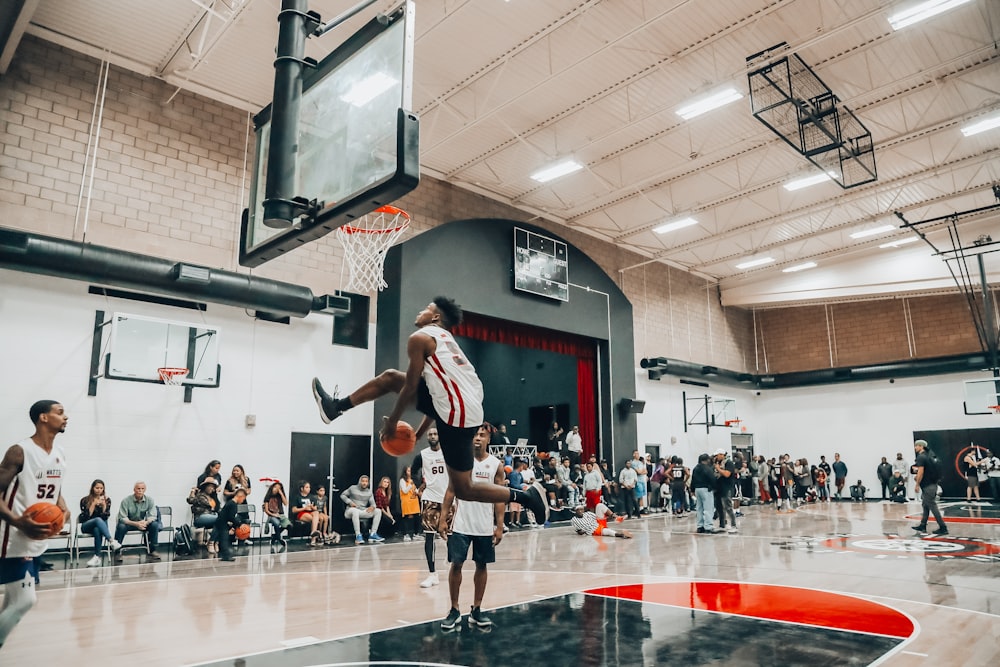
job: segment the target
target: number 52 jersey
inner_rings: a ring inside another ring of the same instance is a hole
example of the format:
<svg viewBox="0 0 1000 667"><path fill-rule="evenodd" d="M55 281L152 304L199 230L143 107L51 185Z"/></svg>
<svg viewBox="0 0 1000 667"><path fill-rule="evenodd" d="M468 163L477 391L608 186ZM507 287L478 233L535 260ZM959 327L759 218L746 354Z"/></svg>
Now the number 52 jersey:
<svg viewBox="0 0 1000 667"><path fill-rule="evenodd" d="M18 443L24 452L24 461L22 470L3 491L2 501L15 516L21 516L29 506L39 502L57 503L61 493L61 488L66 466L66 460L62 447L53 444L51 452L47 453L29 437ZM33 557L41 555L46 550L47 540L35 540L27 538L22 532L5 521L0 521L0 558Z"/></svg>

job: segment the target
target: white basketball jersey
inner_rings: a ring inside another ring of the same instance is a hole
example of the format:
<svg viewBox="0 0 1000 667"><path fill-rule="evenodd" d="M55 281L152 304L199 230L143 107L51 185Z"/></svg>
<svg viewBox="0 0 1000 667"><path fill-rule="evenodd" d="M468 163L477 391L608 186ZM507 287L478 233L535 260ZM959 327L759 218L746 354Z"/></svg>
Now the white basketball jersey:
<svg viewBox="0 0 1000 667"><path fill-rule="evenodd" d="M455 499L456 507L452 529L456 533L472 536L483 536L492 535L495 527L495 503L468 501ZM501 461L494 456L489 456L483 460L474 459L473 474L472 480L474 484L492 484Z"/></svg>
<svg viewBox="0 0 1000 667"><path fill-rule="evenodd" d="M422 475L426 487L420 499L433 502L443 503L449 483L447 468L442 450L435 451L429 447L420 452L422 467Z"/></svg>
<svg viewBox="0 0 1000 667"><path fill-rule="evenodd" d="M23 468L3 493L2 500L15 516L21 516L28 507L38 502L47 502L55 504L60 496L62 481L65 473L66 461L62 448L54 444L49 454L29 437L18 443L24 452ZM40 556L46 549L48 540L32 540L5 521L0 521L0 558L31 557Z"/></svg>
<svg viewBox="0 0 1000 667"><path fill-rule="evenodd" d="M461 428L477 427L483 423L484 412L482 403L484 396L483 386L474 368L457 344L451 333L440 327L431 325L421 328L420 332L432 337L436 343L436 352L425 360L422 375L432 399L434 408L440 418L451 426Z"/></svg>

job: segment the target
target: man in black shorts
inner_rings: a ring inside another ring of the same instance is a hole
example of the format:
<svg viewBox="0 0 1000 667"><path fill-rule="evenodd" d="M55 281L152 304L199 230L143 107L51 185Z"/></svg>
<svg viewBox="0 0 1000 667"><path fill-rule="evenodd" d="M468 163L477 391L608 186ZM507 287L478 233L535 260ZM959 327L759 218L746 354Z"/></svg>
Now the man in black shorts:
<svg viewBox="0 0 1000 667"><path fill-rule="evenodd" d="M324 423L330 423L350 408L391 393L398 394L395 406L383 423L379 438L385 439L395 433L397 424L405 409L414 404L425 416L416 433L418 440L432 423L436 424L449 476L449 486L457 499L489 503L516 502L531 510L542 524L548 519L548 508L541 496L532 486L523 491L492 484L472 484L473 454L472 441L483 421L483 388L474 368L457 344L449 329L461 323L462 309L452 300L439 295L418 314L414 323L419 329L409 336L407 345L408 367L405 373L395 369L386 370L341 400L326 392L317 378L312 380L312 390Z"/></svg>

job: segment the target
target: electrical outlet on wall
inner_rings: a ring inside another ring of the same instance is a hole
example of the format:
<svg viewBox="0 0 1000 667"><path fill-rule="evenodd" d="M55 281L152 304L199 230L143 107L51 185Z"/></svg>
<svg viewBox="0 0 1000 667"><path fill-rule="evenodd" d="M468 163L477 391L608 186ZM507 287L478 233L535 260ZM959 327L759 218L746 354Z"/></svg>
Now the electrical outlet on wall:
<svg viewBox="0 0 1000 667"><path fill-rule="evenodd" d="M256 414L247 414L245 417L245 427L251 428L256 426Z"/></svg>

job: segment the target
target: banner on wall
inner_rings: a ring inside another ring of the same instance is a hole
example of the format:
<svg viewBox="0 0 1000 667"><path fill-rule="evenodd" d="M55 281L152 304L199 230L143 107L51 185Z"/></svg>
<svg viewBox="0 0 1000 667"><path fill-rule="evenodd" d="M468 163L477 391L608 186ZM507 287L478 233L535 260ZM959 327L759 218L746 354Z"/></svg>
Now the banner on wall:
<svg viewBox="0 0 1000 667"><path fill-rule="evenodd" d="M962 429L913 431L913 440L924 439L942 465L942 479L941 484L942 494L946 497L965 497L967 485L963 460L972 449L978 450L977 458L983 458L988 450L995 454L1000 453L1000 428L979 428L977 429ZM979 491L984 498L990 497L988 487L984 485ZM904 452L904 458L913 461L913 454Z"/></svg>

